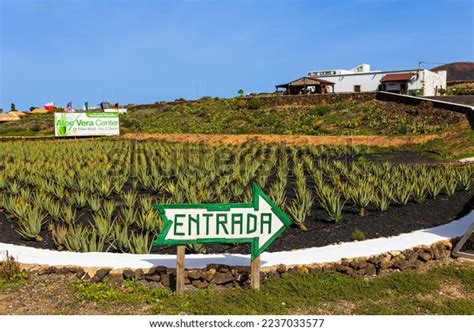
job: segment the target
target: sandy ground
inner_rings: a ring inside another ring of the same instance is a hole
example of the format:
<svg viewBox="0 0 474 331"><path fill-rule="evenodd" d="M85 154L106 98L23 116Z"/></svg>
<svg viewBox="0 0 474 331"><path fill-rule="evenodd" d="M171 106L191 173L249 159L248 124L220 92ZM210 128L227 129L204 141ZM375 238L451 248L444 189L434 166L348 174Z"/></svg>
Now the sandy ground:
<svg viewBox="0 0 474 331"><path fill-rule="evenodd" d="M436 139L443 139L449 136L449 133L425 135L387 136L371 136L367 135L353 136L321 136L299 135L224 135L202 134L150 134L128 133L122 136L123 139L136 140L159 140L173 142L198 143L205 143L213 145L238 145L246 143L273 143L299 145L309 145L313 146L322 145L357 145L387 147L395 147L410 144L421 144Z"/></svg>

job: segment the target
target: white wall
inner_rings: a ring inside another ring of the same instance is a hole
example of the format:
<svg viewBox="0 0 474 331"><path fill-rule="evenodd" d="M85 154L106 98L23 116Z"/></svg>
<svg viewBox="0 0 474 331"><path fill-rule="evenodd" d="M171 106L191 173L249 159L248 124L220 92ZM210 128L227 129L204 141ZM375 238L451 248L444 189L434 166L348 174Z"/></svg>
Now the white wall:
<svg viewBox="0 0 474 331"><path fill-rule="evenodd" d="M332 76L321 77L322 79L330 81L335 83L334 88L334 92L354 92L354 85L361 85L361 92L369 92L376 91L380 83L380 79L384 76L379 73L374 73L372 74L355 74L336 76Z"/></svg>
<svg viewBox="0 0 474 331"><path fill-rule="evenodd" d="M424 96L432 96L439 95L439 89L441 88L446 89L446 83L447 71L438 71L437 73L427 70L423 70L423 74L424 74L422 83L424 91Z"/></svg>
<svg viewBox="0 0 474 331"><path fill-rule="evenodd" d="M437 73L426 70L420 70L418 75L416 75L416 70L406 70L408 71L390 72L378 72L363 74L351 74L343 75L318 77L320 78L335 83L334 92L354 92L354 85L361 85L361 92L370 92L377 91L380 84L380 80L387 74L394 73L404 73L411 72L415 73L408 85L408 90L423 90L425 96L431 96L436 94L434 93L440 89L438 88L446 88L446 71ZM388 87L398 90L400 89L400 85L396 83Z"/></svg>

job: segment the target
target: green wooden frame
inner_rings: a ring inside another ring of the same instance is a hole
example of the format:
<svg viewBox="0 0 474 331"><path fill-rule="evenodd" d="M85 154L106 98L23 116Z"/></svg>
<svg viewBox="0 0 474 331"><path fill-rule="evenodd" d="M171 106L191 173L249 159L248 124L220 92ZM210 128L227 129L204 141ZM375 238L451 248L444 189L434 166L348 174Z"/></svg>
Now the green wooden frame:
<svg viewBox="0 0 474 331"><path fill-rule="evenodd" d="M194 204L175 204L163 205L159 204L153 205L153 208L158 211L165 224L163 229L153 243L153 245L175 245L198 244L221 243L230 243L234 244L243 243L251 243L251 260L253 260L263 252L275 239L279 237L284 230L292 224L291 219L279 208L273 202L255 182L252 185L252 202L250 203ZM221 237L219 238L214 238L187 240L167 240L166 236L174 223L166 217L165 209L206 209L213 212L218 211L230 211L231 208L252 208L257 212L259 209L259 197L262 197L271 207L272 212L276 215L285 226L280 228L270 239L259 248L259 237L238 239Z"/></svg>

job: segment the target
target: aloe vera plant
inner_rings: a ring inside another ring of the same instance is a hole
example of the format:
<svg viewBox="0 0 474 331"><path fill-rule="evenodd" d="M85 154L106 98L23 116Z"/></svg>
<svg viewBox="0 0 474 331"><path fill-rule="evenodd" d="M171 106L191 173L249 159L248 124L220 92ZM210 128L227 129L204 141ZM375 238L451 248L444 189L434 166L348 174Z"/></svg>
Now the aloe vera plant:
<svg viewBox="0 0 474 331"><path fill-rule="evenodd" d="M65 246L66 237L68 232L66 227L62 225L53 225L52 230L51 228L52 238L56 248L59 250L63 250Z"/></svg>
<svg viewBox="0 0 474 331"><path fill-rule="evenodd" d="M458 169L456 173L457 180L458 184L461 189L466 191L470 190L472 186L474 173L471 169L471 167L463 167L459 169Z"/></svg>
<svg viewBox="0 0 474 331"><path fill-rule="evenodd" d="M122 200L125 206L130 209L130 208L134 207L136 202L137 196L136 192L130 191L129 191L122 194Z"/></svg>
<svg viewBox="0 0 474 331"><path fill-rule="evenodd" d="M418 203L420 203L424 202L427 196L428 192L427 188L427 184L423 181L418 181L420 182L417 182L413 185L412 194L414 200Z"/></svg>
<svg viewBox="0 0 474 331"><path fill-rule="evenodd" d="M317 193L318 201L322 208L326 211L327 215L327 220L330 221L339 222L342 218L342 210L345 203L341 199L340 195L334 191L334 190L327 186L322 186Z"/></svg>
<svg viewBox="0 0 474 331"><path fill-rule="evenodd" d="M388 208L390 204L390 197L383 193L379 193L379 194L374 195L372 202L376 209L381 212L385 212Z"/></svg>
<svg viewBox="0 0 474 331"><path fill-rule="evenodd" d="M406 183L397 182L393 191L393 193L392 198L395 203L399 205L406 205L408 202L412 194L413 186L412 184Z"/></svg>
<svg viewBox="0 0 474 331"><path fill-rule="evenodd" d="M257 180L278 206L287 211L297 225L304 229L315 197L325 211L327 220L340 221L345 200L351 201L358 207L361 214L365 214L366 207L371 204L382 213L390 208L390 204L406 204L410 199L420 203L441 194L454 195L455 190L472 190L474 169L473 165L413 165L369 162L353 157L365 152L365 148L314 146L309 147L247 144L240 146L228 146L226 159L218 160L212 157L220 147L215 146L159 142L145 142L136 144L126 141L105 141L67 141L42 143L32 142L4 142L0 151L0 207L9 220L20 222L35 205L46 217L43 221L54 234L55 246L78 251L105 250L110 248L116 251L146 251L131 247L132 236L150 236L162 228L160 216L154 214L151 197L163 203L204 202L235 202L250 201L250 183ZM82 162L77 162L67 157L72 149ZM136 238L136 245L143 247L144 237ZM197 251L203 248L196 246L188 248ZM77 208L78 219L72 215Z"/></svg>
<svg viewBox="0 0 474 331"><path fill-rule="evenodd" d="M353 202L359 209L359 216L365 216L365 209L369 204L372 200L374 194L373 189L370 185L365 182L359 181L356 186L351 188L350 193L350 197Z"/></svg>
<svg viewBox="0 0 474 331"><path fill-rule="evenodd" d="M159 216L158 216L157 212L152 209L147 209L149 210L143 210L137 219L137 224L139 228L143 231L147 233L154 233L159 232L160 228Z"/></svg>
<svg viewBox="0 0 474 331"><path fill-rule="evenodd" d="M25 214L22 218L18 219L18 225L19 227L17 231L24 239L31 240L41 241L44 239L40 235L41 230L45 217L45 216L42 212L38 207L34 207Z"/></svg>

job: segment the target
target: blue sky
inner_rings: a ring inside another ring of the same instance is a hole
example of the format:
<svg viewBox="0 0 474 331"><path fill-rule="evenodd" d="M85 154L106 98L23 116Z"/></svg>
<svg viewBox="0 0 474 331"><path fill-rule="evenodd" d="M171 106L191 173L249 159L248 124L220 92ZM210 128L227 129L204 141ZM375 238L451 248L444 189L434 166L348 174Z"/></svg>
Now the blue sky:
<svg viewBox="0 0 474 331"><path fill-rule="evenodd" d="M71 100L76 108L88 100L90 104L97 104L103 99L113 102L128 103L145 103L178 98L194 98L206 95L225 97L235 95L240 88L248 92L274 91L274 84L287 82L315 69L350 68L361 63L370 63L373 69L403 69L416 68L418 61L442 62L473 61L473 1L379 1L371 0L349 1L228 1L77 0L0 0L0 64L0 108L9 109L12 101L19 109L26 110L33 105L40 106L51 100L62 106Z"/></svg>

